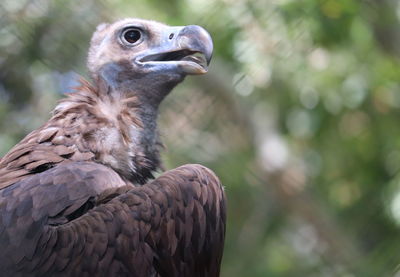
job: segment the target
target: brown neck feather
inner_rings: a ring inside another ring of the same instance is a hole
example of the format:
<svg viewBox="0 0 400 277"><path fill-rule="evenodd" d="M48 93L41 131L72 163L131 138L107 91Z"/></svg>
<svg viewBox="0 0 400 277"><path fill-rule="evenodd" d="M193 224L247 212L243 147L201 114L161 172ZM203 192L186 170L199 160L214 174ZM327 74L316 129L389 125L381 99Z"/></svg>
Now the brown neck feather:
<svg viewBox="0 0 400 277"><path fill-rule="evenodd" d="M54 111L52 117L45 125L29 134L6 155L0 161L0 187L7 186L29 175L52 167L61 162L81 160L90 160L104 164L114 169L125 179L133 183L144 184L148 178L152 178L152 172L160 167L159 151L161 146L158 137L156 127L156 111L152 111L149 107L142 105L139 98L133 93L123 93L112 90L100 79L95 87L85 80L81 80L81 86L61 101ZM19 176L9 176L11 171L7 169L9 163L13 163L20 172ZM46 153L47 157L42 157L37 153ZM29 156L29 163L25 162Z"/></svg>

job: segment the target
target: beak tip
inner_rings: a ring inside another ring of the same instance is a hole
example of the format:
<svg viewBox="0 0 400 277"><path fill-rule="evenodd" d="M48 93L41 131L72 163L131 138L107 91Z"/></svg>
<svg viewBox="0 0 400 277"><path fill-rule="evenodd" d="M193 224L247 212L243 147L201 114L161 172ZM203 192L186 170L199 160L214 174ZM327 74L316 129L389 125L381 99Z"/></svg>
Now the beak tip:
<svg viewBox="0 0 400 277"><path fill-rule="evenodd" d="M209 66L212 58L212 53L208 56L207 57L207 66Z"/></svg>
<svg viewBox="0 0 400 277"><path fill-rule="evenodd" d="M207 65L209 65L211 61L213 54L213 41L211 36L208 31L201 27L200 27L202 30L201 40L203 41L204 45L205 54L207 61Z"/></svg>
<svg viewBox="0 0 400 277"><path fill-rule="evenodd" d="M211 36L207 30L200 26L196 25L190 25L185 27L184 28L181 32L181 35L191 37L191 43L196 46L193 48L199 48L195 50L198 50L204 54L208 65L210 64L213 52L213 41Z"/></svg>

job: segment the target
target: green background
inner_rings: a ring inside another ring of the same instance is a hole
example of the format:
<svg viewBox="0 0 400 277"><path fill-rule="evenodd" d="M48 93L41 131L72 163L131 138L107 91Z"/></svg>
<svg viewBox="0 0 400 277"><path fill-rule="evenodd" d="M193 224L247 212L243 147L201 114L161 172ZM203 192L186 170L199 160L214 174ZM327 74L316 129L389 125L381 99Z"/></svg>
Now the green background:
<svg viewBox="0 0 400 277"><path fill-rule="evenodd" d="M86 76L85 63L89 39L97 24L125 17L137 17L157 20L172 25L198 24L208 29L214 39L215 51L209 74L199 77L190 77L165 100L159 119L163 140L167 147L163 157L167 169L186 163L201 163L213 169L224 183L229 202L226 244L221 276L395 276L400 264L400 62L400 5L398 1L384 0L220 0L127 1L123 0L95 1L2 0L0 4L0 155L4 154L27 133L45 122L56 102L69 87L76 85L77 74Z"/></svg>

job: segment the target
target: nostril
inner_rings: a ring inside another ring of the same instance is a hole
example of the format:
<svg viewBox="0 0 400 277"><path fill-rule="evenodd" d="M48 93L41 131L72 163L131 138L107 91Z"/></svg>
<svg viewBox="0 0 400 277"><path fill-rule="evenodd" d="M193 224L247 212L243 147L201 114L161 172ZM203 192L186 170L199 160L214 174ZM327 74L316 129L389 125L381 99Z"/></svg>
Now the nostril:
<svg viewBox="0 0 400 277"><path fill-rule="evenodd" d="M172 39L174 37L174 33L172 33L169 35L169 39Z"/></svg>

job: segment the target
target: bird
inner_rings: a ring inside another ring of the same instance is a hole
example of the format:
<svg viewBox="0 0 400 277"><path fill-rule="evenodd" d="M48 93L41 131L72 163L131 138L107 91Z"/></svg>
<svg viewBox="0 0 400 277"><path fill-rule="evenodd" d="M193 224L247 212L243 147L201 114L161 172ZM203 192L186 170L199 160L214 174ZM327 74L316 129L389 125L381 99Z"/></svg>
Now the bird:
<svg viewBox="0 0 400 277"><path fill-rule="evenodd" d="M159 153L163 148L157 125L158 110L162 101L186 76L206 74L213 52L213 44L210 34L198 25L172 26L150 20L127 18L110 23L99 24L91 39L87 59L88 81L82 78L78 87L59 101L48 121L25 137L0 159L0 276L219 276L226 228L226 195L220 180L213 171L199 164L187 164L161 173L155 178L154 173L163 169Z"/></svg>

